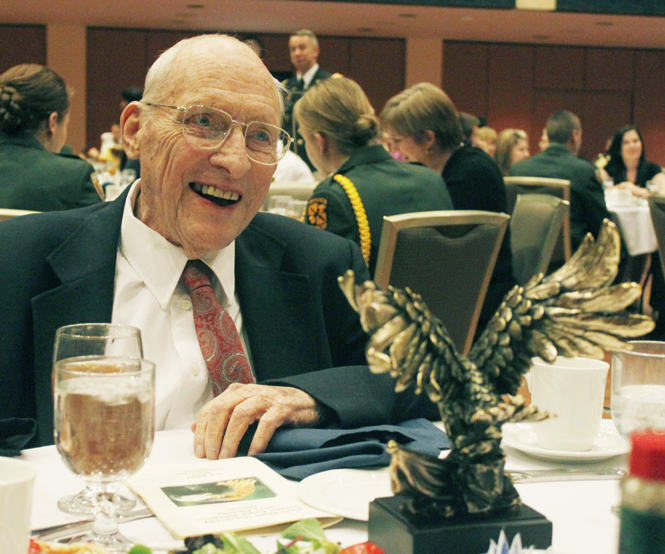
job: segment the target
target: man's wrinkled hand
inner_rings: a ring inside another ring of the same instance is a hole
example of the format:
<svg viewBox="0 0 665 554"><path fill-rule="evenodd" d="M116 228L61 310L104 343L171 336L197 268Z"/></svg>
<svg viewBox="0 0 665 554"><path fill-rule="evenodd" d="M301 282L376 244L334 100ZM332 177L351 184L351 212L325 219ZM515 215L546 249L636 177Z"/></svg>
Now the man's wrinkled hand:
<svg viewBox="0 0 665 554"><path fill-rule="evenodd" d="M251 424L258 421L258 425L247 455L257 454L264 451L276 429L282 425L311 426L319 420L319 412L316 402L310 395L299 389L289 387L271 386L252 384L232 384L226 390L203 407L196 422L191 426L194 433L194 452L197 457L211 459L230 458L236 455L240 441Z"/></svg>

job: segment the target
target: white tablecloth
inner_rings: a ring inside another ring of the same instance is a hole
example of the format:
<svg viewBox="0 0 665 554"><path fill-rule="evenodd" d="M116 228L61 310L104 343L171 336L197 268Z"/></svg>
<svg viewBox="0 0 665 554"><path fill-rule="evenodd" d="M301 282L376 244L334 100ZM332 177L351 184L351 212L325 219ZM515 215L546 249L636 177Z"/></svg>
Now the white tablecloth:
<svg viewBox="0 0 665 554"><path fill-rule="evenodd" d="M617 552L619 520L611 513L611 506L620 501L619 480L522 483L517 488L524 502L544 515L553 522L553 554L611 554ZM23 451L21 458L37 466L38 474L35 484L32 514L32 527L37 528L77 519L57 511L56 502L61 496L78 492L82 487L82 482L66 468L54 446ZM188 430L158 431L153 449L144 471L152 464L198 463L205 464L207 460L199 460L192 454L192 433ZM155 517L122 524L121 529L130 539L152 546L172 547L182 543L174 539ZM621 456L593 464L560 464L541 461L509 448L507 467L513 469L560 467L625 467L625 457ZM367 540L367 525L363 522L346 519L326 531L327 537L347 546ZM250 537L251 541L264 553L274 552L274 539Z"/></svg>
<svg viewBox="0 0 665 554"><path fill-rule="evenodd" d="M650 214L648 205L645 200L635 205L616 205L608 202L607 206L608 210L616 215L620 229L621 234L624 240L630 255L635 256L652 252L657 251L657 241Z"/></svg>

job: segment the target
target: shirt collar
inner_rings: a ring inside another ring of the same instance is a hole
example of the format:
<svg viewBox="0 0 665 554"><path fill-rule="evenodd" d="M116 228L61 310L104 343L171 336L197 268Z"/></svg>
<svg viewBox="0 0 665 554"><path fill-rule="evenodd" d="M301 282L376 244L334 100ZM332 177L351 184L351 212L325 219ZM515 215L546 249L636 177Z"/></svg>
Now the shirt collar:
<svg viewBox="0 0 665 554"><path fill-rule="evenodd" d="M307 89L309 86L319 68L319 64L315 63L311 68L302 75L298 73L297 77L303 80L303 89Z"/></svg>
<svg viewBox="0 0 665 554"><path fill-rule="evenodd" d="M135 217L134 206L140 192L140 179L135 182L126 199L121 226L120 250L136 273L156 299L162 309L166 310L187 262L187 258L181 248L173 244ZM225 248L208 254L201 259L212 269L227 300L233 302L235 291L234 269L235 265L235 241Z"/></svg>

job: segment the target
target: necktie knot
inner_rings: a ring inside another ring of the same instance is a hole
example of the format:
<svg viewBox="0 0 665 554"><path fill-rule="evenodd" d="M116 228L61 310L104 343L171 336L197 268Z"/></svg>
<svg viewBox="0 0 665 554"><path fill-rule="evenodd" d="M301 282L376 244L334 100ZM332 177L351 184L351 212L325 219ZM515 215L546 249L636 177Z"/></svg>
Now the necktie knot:
<svg viewBox="0 0 665 554"><path fill-rule="evenodd" d="M181 281L190 293L195 290L203 286L211 286L211 271L204 263L199 260L189 260L186 265L181 278Z"/></svg>

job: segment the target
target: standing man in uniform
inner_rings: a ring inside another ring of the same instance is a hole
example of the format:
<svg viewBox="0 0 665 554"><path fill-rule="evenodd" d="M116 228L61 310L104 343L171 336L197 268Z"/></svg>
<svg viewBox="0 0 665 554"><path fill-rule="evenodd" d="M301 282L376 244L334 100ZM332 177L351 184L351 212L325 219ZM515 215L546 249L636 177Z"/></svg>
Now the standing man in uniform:
<svg viewBox="0 0 665 554"><path fill-rule="evenodd" d="M290 78L283 82L287 92L285 99L285 110L283 127L289 134L295 138L292 148L308 165L312 171L316 171L307 155L302 137L296 131L293 119L293 108L297 100L299 100L307 89L318 81L329 77L332 75L321 68L317 62L320 51L316 35L311 30L299 30L289 37L289 52L291 61L297 72Z"/></svg>

